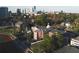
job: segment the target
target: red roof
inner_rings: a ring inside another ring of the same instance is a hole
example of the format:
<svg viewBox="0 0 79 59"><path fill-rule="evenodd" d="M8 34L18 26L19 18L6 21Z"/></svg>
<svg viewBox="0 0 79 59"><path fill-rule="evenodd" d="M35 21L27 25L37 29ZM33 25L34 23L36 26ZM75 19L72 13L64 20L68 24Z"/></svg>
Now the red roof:
<svg viewBox="0 0 79 59"><path fill-rule="evenodd" d="M0 40L1 42L0 43L4 42L8 42L12 41L12 36L10 35L5 34L1 33L0 34Z"/></svg>

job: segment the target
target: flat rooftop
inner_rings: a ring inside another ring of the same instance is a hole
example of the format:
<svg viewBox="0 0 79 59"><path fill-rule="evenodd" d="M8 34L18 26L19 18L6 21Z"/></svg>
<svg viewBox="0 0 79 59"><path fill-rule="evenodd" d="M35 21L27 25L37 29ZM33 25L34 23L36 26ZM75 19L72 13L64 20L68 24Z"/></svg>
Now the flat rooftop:
<svg viewBox="0 0 79 59"><path fill-rule="evenodd" d="M66 46L54 52L55 53L79 53L79 49L75 47Z"/></svg>

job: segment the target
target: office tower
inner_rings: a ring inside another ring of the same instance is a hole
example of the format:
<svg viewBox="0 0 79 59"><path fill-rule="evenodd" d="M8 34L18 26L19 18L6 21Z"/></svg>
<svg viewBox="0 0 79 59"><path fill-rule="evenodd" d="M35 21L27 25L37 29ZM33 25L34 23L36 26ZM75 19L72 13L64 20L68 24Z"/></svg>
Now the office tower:
<svg viewBox="0 0 79 59"><path fill-rule="evenodd" d="M32 9L32 12L36 13L36 7L35 5Z"/></svg>
<svg viewBox="0 0 79 59"><path fill-rule="evenodd" d="M25 10L25 15L26 13L26 8Z"/></svg>
<svg viewBox="0 0 79 59"><path fill-rule="evenodd" d="M12 16L12 11L9 11L8 14L10 16Z"/></svg>
<svg viewBox="0 0 79 59"><path fill-rule="evenodd" d="M0 17L8 17L8 7L0 7Z"/></svg>
<svg viewBox="0 0 79 59"><path fill-rule="evenodd" d="M18 16L21 15L21 9L17 9L17 14Z"/></svg>

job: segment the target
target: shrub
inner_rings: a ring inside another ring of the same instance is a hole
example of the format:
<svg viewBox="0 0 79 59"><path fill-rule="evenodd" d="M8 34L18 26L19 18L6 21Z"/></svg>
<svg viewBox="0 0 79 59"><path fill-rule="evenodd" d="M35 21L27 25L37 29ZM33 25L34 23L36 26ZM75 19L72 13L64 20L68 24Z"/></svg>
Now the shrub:
<svg viewBox="0 0 79 59"><path fill-rule="evenodd" d="M38 53L43 52L50 52L51 48L50 50L52 43L51 44L52 39L47 35L46 34L44 38L42 42L41 40L41 42L34 45L32 47L33 52L40 52Z"/></svg>
<svg viewBox="0 0 79 59"><path fill-rule="evenodd" d="M34 45L32 45L32 48L33 52L38 53L45 52L50 53L48 52L52 52L62 47L63 43L63 36L59 33L55 36L54 36L51 38L47 35L46 34L44 38L42 42L41 40L41 42ZM57 42L56 46L54 43L54 37L58 38L57 39L56 43Z"/></svg>

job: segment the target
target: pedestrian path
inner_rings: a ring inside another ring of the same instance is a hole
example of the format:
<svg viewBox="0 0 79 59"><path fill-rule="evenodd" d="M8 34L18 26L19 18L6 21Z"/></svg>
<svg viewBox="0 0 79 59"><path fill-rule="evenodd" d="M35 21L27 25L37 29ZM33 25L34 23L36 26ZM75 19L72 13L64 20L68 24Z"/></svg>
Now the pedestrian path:
<svg viewBox="0 0 79 59"><path fill-rule="evenodd" d="M38 41L31 43L31 45L44 41L45 40L42 40Z"/></svg>

